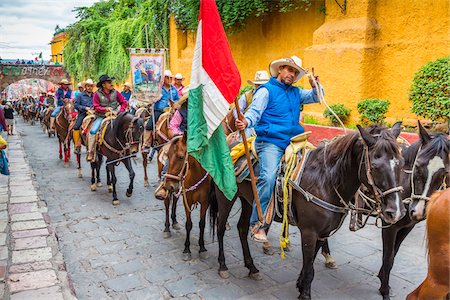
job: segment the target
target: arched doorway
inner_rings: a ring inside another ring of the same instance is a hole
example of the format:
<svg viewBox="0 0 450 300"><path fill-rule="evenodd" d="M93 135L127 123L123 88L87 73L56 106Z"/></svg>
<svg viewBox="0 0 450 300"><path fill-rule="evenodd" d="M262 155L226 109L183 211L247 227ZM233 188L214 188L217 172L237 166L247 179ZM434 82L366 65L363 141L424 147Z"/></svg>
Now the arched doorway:
<svg viewBox="0 0 450 300"><path fill-rule="evenodd" d="M56 89L56 84L46 80L42 79L32 78L28 78L14 82L7 86L1 93L1 98L5 100L9 101L21 98L31 94L35 99L43 92L47 92L52 91L53 93Z"/></svg>

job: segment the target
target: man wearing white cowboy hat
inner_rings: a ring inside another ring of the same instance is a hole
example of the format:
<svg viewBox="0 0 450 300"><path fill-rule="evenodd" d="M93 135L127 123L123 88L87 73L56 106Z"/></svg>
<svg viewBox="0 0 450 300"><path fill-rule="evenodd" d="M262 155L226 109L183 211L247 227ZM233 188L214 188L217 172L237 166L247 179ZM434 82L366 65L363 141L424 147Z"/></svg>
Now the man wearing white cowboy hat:
<svg viewBox="0 0 450 300"><path fill-rule="evenodd" d="M88 110L93 110L93 90L95 84L92 79L87 79L84 83L84 91L79 94L75 100L74 104L75 108L78 112L77 118L75 124L73 128L73 138L75 146L74 153L77 154L80 152L81 148L80 127L81 128L84 119L87 115Z"/></svg>
<svg viewBox="0 0 450 300"><path fill-rule="evenodd" d="M161 99L153 104L153 115L149 119L146 125L144 133L144 140L143 149L149 148L153 142L152 139L153 121L155 125L159 118L163 113L165 108L169 107L169 102L172 101L177 102L179 99L178 90L171 84L173 76L170 70L164 70L164 80L163 85L161 90L162 94Z"/></svg>
<svg viewBox="0 0 450 300"><path fill-rule="evenodd" d="M55 118L60 111L62 106L64 105L64 101L70 100L74 100L74 95L73 91L69 88L71 84L67 79L63 79L59 84L60 86L56 92L57 106L51 115L50 122L50 131L54 132L54 126Z"/></svg>
<svg viewBox="0 0 450 300"><path fill-rule="evenodd" d="M178 92L179 97L182 97L183 95L182 90L183 92L184 84L183 86L182 82L184 79L184 78L181 73L177 73L174 77L174 85Z"/></svg>
<svg viewBox="0 0 450 300"><path fill-rule="evenodd" d="M300 114L300 108L302 104L318 103L319 99L315 89L315 83L310 79L311 90L304 90L292 85L308 72L303 68L301 59L296 56L272 61L269 67L271 75L270 81L256 89L252 103L247 111L243 120L236 120L236 126L238 130L254 127L257 135L256 142L256 149L260 163L260 175L257 182L257 188L263 213L265 213L273 191L279 164L284 151L289 144L291 138L304 132L303 127L299 124ZM254 205L250 223L252 227L253 239L259 242L267 242L266 231L268 224L258 224L258 217L255 204Z"/></svg>
<svg viewBox="0 0 450 300"><path fill-rule="evenodd" d="M77 86L78 90L76 92L75 90L74 96L75 100L77 98L79 94L83 92L84 88L83 83L81 82L77 84Z"/></svg>

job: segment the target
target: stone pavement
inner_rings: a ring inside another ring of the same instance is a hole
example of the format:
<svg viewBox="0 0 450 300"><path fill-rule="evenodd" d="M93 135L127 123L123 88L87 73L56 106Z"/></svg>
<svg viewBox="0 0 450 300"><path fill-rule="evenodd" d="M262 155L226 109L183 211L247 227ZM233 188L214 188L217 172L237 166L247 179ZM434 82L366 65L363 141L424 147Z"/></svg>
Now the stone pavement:
<svg viewBox="0 0 450 300"><path fill-rule="evenodd" d="M206 247L209 252L209 259L198 259L198 210L193 211L194 221L191 243L192 261L186 262L181 259L185 235L184 230L172 231L172 238L163 239L164 217L164 205L152 196L157 181L154 161L149 167L150 181L154 184L147 188L143 188L143 173L140 159L132 166L136 172L135 191L131 198L125 198L125 191L128 184L128 174L123 166L118 167L118 193L121 203L117 208L111 205L112 198L105 187L98 188L96 192L90 192L90 171L83 157L83 178L78 178L74 159L66 169L57 156L57 143L55 138L49 139L38 126L29 126L18 120L18 129L21 133L28 160L32 168L39 199L47 205L50 219L66 264L68 274L78 299L296 299L298 295L295 284L301 268L300 236L297 229L291 228L292 250L284 261L280 260L279 251L273 256L265 256L257 245L251 242L250 246L255 263L263 275L263 281L255 282L248 278L242 259L242 253L236 227L240 204L234 207L230 222L232 229L226 233L225 246L227 262L231 275L227 281L217 275L218 266L217 259L218 246L206 231ZM347 222L338 233L330 239L331 251L339 267L335 270L325 269L322 257L316 260L312 294L314 299L381 299L377 291L379 283L376 275L381 264L381 236L379 228L368 227L356 233L349 232ZM406 239L399 252L391 275L391 285L398 299L402 299L422 281L426 273L426 256L424 236L424 223L420 223ZM270 240L277 243L280 225L275 224L269 235ZM178 209L179 223L185 223L181 200ZM102 181L106 174L102 167Z"/></svg>
<svg viewBox="0 0 450 300"><path fill-rule="evenodd" d="M76 299L71 292L65 267L53 230L48 222L48 218L46 205L39 200L32 178L32 171L26 160L20 137L11 135L8 139L8 153L11 173L10 177L0 175L0 210L0 232L0 269L1 279L4 280L6 274L6 286L0 290L5 291L3 298L12 300L39 299Z"/></svg>

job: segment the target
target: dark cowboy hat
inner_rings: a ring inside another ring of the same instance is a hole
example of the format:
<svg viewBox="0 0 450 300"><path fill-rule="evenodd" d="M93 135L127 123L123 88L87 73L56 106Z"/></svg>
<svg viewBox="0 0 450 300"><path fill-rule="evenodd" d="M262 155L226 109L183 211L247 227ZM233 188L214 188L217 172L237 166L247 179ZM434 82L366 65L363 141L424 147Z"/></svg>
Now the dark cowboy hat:
<svg viewBox="0 0 450 300"><path fill-rule="evenodd" d="M109 77L109 75L105 74L103 75L101 75L97 84L97 87L100 88L104 82L109 81L115 80L115 77Z"/></svg>

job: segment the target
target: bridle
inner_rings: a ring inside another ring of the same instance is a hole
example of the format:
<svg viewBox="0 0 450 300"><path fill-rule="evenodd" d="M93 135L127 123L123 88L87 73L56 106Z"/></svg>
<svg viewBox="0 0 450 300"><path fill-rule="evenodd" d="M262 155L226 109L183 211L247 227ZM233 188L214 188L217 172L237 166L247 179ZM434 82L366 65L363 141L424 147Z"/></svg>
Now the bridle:
<svg viewBox="0 0 450 300"><path fill-rule="evenodd" d="M115 136L115 138L116 142L120 145L121 149L119 150L113 147L106 142L106 140L103 140L102 145L103 145L109 150L114 153L118 154L121 157L125 155L126 153L133 145L140 144L140 139L135 140L133 134L135 127L135 123L141 118L137 117L133 117L132 121L127 129L124 134L125 138L125 145L121 142L117 136Z"/></svg>
<svg viewBox="0 0 450 300"><path fill-rule="evenodd" d="M183 164L180 170L177 175L170 174L168 171L165 176L165 177L171 179L175 181L179 181L180 182L184 181L184 179L187 173L188 169L188 155L186 154L184 159ZM179 135L173 138L171 142L175 142L183 136Z"/></svg>

